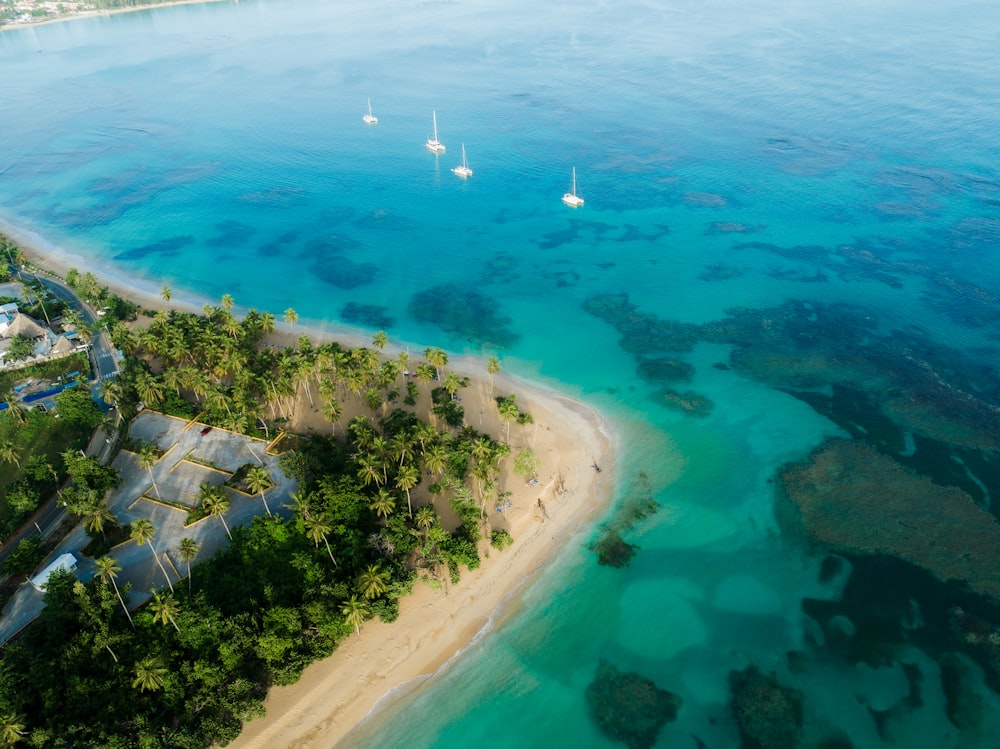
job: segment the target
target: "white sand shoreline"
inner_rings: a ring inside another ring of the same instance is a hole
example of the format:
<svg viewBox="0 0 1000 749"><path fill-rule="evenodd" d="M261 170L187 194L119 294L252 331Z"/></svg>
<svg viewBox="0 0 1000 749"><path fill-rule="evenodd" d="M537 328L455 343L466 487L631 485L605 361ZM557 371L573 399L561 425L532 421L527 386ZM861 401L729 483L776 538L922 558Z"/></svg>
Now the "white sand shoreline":
<svg viewBox="0 0 1000 749"><path fill-rule="evenodd" d="M506 432L490 396L516 393L519 407L534 418L533 426L511 426L512 448L530 445L540 459L538 486L527 486L508 466L500 483L512 492L513 508L494 520L511 531L515 544L500 553L483 544L480 553L489 555L476 571L463 570L460 582L440 590L418 581L413 593L401 600L399 620L389 625L375 619L365 623L360 636L348 637L328 659L309 665L295 684L271 689L265 701L266 716L248 722L240 736L229 745L235 749L330 749L369 716L376 715L438 674L519 609L519 592L534 582L560 550L590 527L592 520L607 507L614 495L617 431L593 408L544 384L527 382L501 372L490 389L483 360L463 355L450 360L447 368L470 378L470 386L461 391L469 422L478 430L496 436ZM0 230L19 245L31 263L64 277L69 268L92 273L113 292L147 307L200 312L205 303L219 303L176 294L165 304L154 281L129 279L114 268L101 267L48 242L44 238L0 221ZM280 324L272 342L291 346L301 334L318 341L336 340L351 346L371 346L371 337L330 326L323 328L310 324ZM294 425L300 432L331 428L318 411L300 403ZM594 471L595 463L609 470Z"/></svg>

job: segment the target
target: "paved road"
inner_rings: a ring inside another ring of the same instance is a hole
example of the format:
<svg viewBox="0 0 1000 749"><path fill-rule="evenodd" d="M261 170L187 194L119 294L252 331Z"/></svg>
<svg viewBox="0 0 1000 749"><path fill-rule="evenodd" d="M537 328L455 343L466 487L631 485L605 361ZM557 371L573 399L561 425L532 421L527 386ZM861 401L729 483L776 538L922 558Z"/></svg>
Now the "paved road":
<svg viewBox="0 0 1000 749"><path fill-rule="evenodd" d="M71 309L78 311L85 322L95 329L89 350L90 359L96 382L112 378L119 372L117 357L106 333L97 326L101 318L86 302L82 300L65 283L41 273L37 274L20 270L16 270L18 276L23 280L28 277L36 278L51 290L55 296L65 301Z"/></svg>

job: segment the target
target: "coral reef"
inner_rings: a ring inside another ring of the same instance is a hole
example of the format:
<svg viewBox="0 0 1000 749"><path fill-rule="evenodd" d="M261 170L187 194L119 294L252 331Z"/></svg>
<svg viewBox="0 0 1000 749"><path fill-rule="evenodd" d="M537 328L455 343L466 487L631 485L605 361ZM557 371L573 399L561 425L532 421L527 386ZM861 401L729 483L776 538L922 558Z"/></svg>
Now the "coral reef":
<svg viewBox="0 0 1000 749"><path fill-rule="evenodd" d="M741 671L730 671L729 680L732 696L732 710L738 724L745 749L796 749L802 741L803 709L803 700L801 692L780 686L774 676L765 676L753 665Z"/></svg>
<svg viewBox="0 0 1000 749"><path fill-rule="evenodd" d="M629 302L628 293L597 295L584 301L583 310L612 325L622 336L621 347L632 354L662 354L672 352L686 352L692 350L699 337L699 329L696 325L660 319L652 314L640 312L637 306Z"/></svg>
<svg viewBox="0 0 1000 749"><path fill-rule="evenodd" d="M417 321L434 325L453 335L477 344L499 348L506 348L512 345L519 339L519 335L508 327L512 320L499 314L495 300L458 284L442 284L413 295L408 307L409 314Z"/></svg>
<svg viewBox="0 0 1000 749"><path fill-rule="evenodd" d="M646 749L655 745L661 726L675 719L682 700L668 691L658 688L653 681L638 674L620 671L602 658L594 679L588 687L585 694L590 714L600 730L611 739L623 743L631 749Z"/></svg>
<svg viewBox="0 0 1000 749"><path fill-rule="evenodd" d="M994 572L1000 568L1000 525L992 515L976 506L969 496L957 488L939 486L927 478L916 476L903 469L897 462L862 443L834 439L813 452L808 462L788 466L779 474L785 496L793 503L804 530L814 539L838 551L859 554L888 554L926 569L941 581L960 581L973 591L1000 601L1000 582Z"/></svg>
<svg viewBox="0 0 1000 749"><path fill-rule="evenodd" d="M375 264L366 262L360 263L353 261L346 257L336 255L316 259L309 267L309 271L325 282L342 289L351 289L371 283L378 272L378 268Z"/></svg>
<svg viewBox="0 0 1000 749"><path fill-rule="evenodd" d="M395 319L388 314L385 306L349 302L341 310L340 314L342 321L370 328L386 330L395 326Z"/></svg>
<svg viewBox="0 0 1000 749"><path fill-rule="evenodd" d="M669 389L663 392L663 404L669 407L695 416L702 417L709 415L714 408L714 403L705 396L693 391L680 392Z"/></svg>

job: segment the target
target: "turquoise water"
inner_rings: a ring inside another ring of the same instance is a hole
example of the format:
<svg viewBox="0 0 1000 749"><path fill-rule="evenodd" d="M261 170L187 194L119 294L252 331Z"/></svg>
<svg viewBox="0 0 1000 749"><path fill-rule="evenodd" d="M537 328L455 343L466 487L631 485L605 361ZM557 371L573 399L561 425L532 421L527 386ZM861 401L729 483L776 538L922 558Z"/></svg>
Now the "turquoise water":
<svg viewBox="0 0 1000 749"><path fill-rule="evenodd" d="M369 747L611 746L588 718L583 693L602 657L683 697L680 716L660 733L659 746L738 746L728 703L728 672L752 664L805 694L809 741L845 734L858 747L890 745L868 709L888 710L908 693L901 662L920 664L927 676L921 705L894 719L891 735L899 747L992 746L989 719L974 733L949 723L933 658L917 646L879 669L853 663L816 645L802 599L837 600L842 581L819 583L820 559L784 538L773 517L775 472L842 430L800 400L725 367L731 346L703 342L678 357L695 366L694 378L677 389L703 393L716 407L701 419L668 409L611 326L581 308L591 296L624 292L642 312L693 324L720 320L728 309L774 307L789 299L864 307L878 333L907 330L973 354L980 365L997 368L1000 219L1000 81L996 69L1000 10L990 3L868 2L694 2L529 3L522 0L412 4L380 1L352 7L301 0L244 0L77 21L0 34L0 218L96 263L202 299L231 294L239 304L280 313L291 305L306 323L340 329L347 304L378 305L392 340L416 348L441 344L454 353L501 353L507 371L549 382L607 412L622 432L621 459L607 471L626 497L645 473L661 509L626 535L640 550L627 570L600 568L586 546L592 534L567 540L558 562L515 598L515 611L435 679L369 721L349 744ZM449 297L455 287L480 294L459 332L432 310L414 316L413 296ZM574 211L559 203L575 165L585 208ZM448 153L437 157L425 150L433 109ZM465 182L451 174L464 141L474 176ZM883 266L852 264L844 246L870 252ZM985 323L964 317L973 296L985 305ZM379 125L360 122L370 96ZM805 664L792 669L787 652L806 652ZM978 689L985 706L997 707L996 694ZM493 314L504 326L477 327Z"/></svg>

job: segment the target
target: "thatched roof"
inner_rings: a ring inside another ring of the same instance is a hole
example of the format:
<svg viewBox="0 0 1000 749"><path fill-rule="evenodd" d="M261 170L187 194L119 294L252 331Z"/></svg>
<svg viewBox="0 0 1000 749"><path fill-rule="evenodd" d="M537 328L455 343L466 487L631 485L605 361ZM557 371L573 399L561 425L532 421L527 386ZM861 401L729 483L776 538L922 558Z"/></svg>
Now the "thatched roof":
<svg viewBox="0 0 1000 749"><path fill-rule="evenodd" d="M18 313L4 332L2 336L12 338L17 335L23 335L30 339L38 338L45 335L46 329L33 320L33 319L22 313Z"/></svg>

